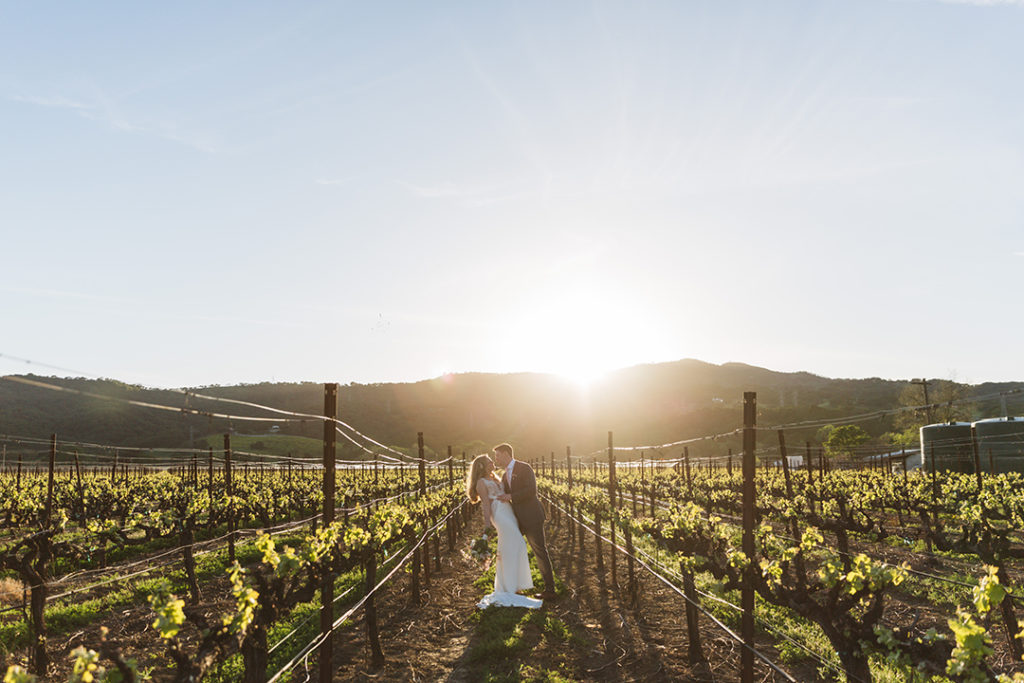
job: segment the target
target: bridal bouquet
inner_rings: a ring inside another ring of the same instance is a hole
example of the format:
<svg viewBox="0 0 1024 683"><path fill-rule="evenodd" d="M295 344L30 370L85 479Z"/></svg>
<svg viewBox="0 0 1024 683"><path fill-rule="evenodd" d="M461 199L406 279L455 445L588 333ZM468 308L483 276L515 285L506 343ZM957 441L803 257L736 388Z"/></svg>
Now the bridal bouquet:
<svg viewBox="0 0 1024 683"><path fill-rule="evenodd" d="M494 553L491 548L490 541L492 534L485 532L479 537L475 538L470 542L469 553L472 558L483 564L488 563Z"/></svg>

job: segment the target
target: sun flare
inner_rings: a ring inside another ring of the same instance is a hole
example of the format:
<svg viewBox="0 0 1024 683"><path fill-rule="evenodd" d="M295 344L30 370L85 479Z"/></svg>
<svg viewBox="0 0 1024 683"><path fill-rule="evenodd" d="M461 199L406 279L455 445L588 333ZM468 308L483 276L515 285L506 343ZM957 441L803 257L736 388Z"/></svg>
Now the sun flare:
<svg viewBox="0 0 1024 683"><path fill-rule="evenodd" d="M536 291L510 327L514 332L505 337L501 352L507 364L521 369L552 374L563 378L582 389L589 389L615 369L668 356L660 346L655 327L645 315L640 304L602 286L599 277L588 283L553 283L547 288Z"/></svg>
<svg viewBox="0 0 1024 683"><path fill-rule="evenodd" d="M574 363L561 366L561 368L554 371L555 374L582 389L588 389L599 382L604 379L612 368L610 367L602 367L596 364Z"/></svg>

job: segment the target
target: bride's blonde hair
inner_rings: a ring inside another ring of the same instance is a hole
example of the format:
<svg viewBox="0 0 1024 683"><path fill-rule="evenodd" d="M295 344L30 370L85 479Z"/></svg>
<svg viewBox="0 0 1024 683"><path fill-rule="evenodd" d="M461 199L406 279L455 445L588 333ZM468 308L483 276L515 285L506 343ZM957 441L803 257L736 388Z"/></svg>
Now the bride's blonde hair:
<svg viewBox="0 0 1024 683"><path fill-rule="evenodd" d="M485 471L485 463L490 461L490 457L486 454L480 454L473 460L467 476L467 484L466 495L470 502L474 504L479 502L479 496L476 490L477 484L480 479L486 476Z"/></svg>

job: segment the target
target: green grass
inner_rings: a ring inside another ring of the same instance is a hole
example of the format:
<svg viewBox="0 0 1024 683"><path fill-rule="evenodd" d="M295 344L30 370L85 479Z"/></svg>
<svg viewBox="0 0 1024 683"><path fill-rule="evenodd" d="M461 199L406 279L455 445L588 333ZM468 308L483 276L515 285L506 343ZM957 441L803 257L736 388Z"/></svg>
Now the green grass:
<svg viewBox="0 0 1024 683"><path fill-rule="evenodd" d="M544 609L531 610L524 608L493 607L473 613L471 620L475 627L471 642L464 656L465 662L480 670L474 672L478 680L494 683L510 683L524 681L536 683L567 683L578 680L570 673L566 657L572 648L584 647L588 641L582 636L574 632L557 616ZM524 662L541 645L545 645L549 653L556 653L557 669ZM495 569L493 564L474 581L474 586L484 594L493 590ZM543 586L543 581L531 550L529 556L532 579L535 586ZM568 593L565 585L556 575L554 591L563 596ZM496 541L491 539L492 552L496 552Z"/></svg>
<svg viewBox="0 0 1024 683"><path fill-rule="evenodd" d="M566 671L567 665L562 661L556 670L519 661L535 651L543 641L554 651L565 651L564 646L581 647L587 643L583 638L573 633L561 619L542 610L529 610L525 608L501 608L493 607L475 613L470 619L476 626L471 644L465 655L466 663L485 669L477 673L479 680L498 682L525 681L560 683L577 680Z"/></svg>

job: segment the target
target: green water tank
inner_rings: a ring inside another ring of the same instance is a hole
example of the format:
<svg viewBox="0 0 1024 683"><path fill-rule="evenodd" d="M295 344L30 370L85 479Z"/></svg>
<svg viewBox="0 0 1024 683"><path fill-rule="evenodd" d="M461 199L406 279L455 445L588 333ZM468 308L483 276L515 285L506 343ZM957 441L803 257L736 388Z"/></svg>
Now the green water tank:
<svg viewBox="0 0 1024 683"><path fill-rule="evenodd" d="M974 423L978 443L979 457L983 471L990 471L990 462L996 473L1013 472L1024 472L1024 418L1016 417L1003 417L981 420Z"/></svg>
<svg viewBox="0 0 1024 683"><path fill-rule="evenodd" d="M963 422L949 422L922 426L920 430L920 439L925 471L932 471L934 454L934 470L939 471L947 471L969 473L974 471L973 451L971 433L971 423Z"/></svg>

